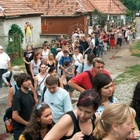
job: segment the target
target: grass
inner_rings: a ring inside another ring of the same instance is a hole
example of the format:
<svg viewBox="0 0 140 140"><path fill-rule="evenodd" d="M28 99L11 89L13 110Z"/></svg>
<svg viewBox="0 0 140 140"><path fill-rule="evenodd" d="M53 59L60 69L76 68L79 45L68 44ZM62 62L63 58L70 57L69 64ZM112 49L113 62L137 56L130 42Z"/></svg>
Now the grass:
<svg viewBox="0 0 140 140"><path fill-rule="evenodd" d="M130 49L131 52L133 56L135 56L140 57L140 41L138 41L134 43Z"/></svg>
<svg viewBox="0 0 140 140"><path fill-rule="evenodd" d="M126 69L124 73L120 74L114 81L115 84L120 84L126 81L126 80L130 82L135 82L133 81L137 82L140 81L140 65L136 65L132 66Z"/></svg>
<svg viewBox="0 0 140 140"><path fill-rule="evenodd" d="M18 58L16 59L15 59L11 61L12 65L12 66L19 65L19 66L24 65L24 61L22 59Z"/></svg>
<svg viewBox="0 0 140 140"><path fill-rule="evenodd" d="M24 71L25 71L25 67L24 62L22 59L18 58L17 59L11 60L11 63L12 67L17 65L20 66L21 70Z"/></svg>
<svg viewBox="0 0 140 140"><path fill-rule="evenodd" d="M125 72L119 75L114 81L115 84L121 84L125 81L127 80L129 82L136 82L140 81L140 65L133 65L135 66L128 67L125 71ZM131 52L133 56L140 57L140 41L138 41L134 43L130 49Z"/></svg>

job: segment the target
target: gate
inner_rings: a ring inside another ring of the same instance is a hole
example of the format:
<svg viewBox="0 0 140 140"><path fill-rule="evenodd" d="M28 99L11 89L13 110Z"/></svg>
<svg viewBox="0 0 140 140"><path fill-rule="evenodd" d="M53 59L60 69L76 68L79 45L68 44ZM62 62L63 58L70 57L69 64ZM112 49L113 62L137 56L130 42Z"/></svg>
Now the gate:
<svg viewBox="0 0 140 140"><path fill-rule="evenodd" d="M14 33L11 35L9 35L8 40L8 45L7 50L6 50L9 55L10 56L12 60L19 58L21 59L22 58L22 54L21 39L21 35L18 33Z"/></svg>

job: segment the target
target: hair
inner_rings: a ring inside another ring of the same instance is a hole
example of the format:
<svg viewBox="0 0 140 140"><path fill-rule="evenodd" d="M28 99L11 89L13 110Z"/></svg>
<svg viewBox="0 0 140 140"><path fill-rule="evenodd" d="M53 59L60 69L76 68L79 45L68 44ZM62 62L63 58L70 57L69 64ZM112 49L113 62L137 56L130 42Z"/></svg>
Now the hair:
<svg viewBox="0 0 140 140"><path fill-rule="evenodd" d="M41 125L38 120L38 118L40 118L42 114L42 113L45 109L49 109L50 108L49 105L42 103L41 105L40 103L36 105L35 106L33 109L29 123L26 127L24 132L23 133L24 136L28 136L28 135L32 138L30 139L37 140L38 140L39 136L40 137L39 133L40 135L40 131ZM52 124L47 125L46 130L50 130L53 126L53 122ZM38 107L39 105L39 109Z"/></svg>
<svg viewBox="0 0 140 140"><path fill-rule="evenodd" d="M87 60L91 65L93 61L93 60L95 57L95 55L91 53L87 55Z"/></svg>
<svg viewBox="0 0 140 140"><path fill-rule="evenodd" d="M50 67L48 71L48 73L52 73L55 69L57 72L57 67Z"/></svg>
<svg viewBox="0 0 140 140"><path fill-rule="evenodd" d="M94 89L96 89L99 93L101 97L101 88L102 88L107 85L111 82L112 82L112 80L110 76L106 74L102 73L97 74L95 77L94 77L92 85L93 85ZM113 98L113 93L112 96L109 97L109 101L112 102Z"/></svg>
<svg viewBox="0 0 140 140"><path fill-rule="evenodd" d="M80 51L79 46L78 48L77 46L73 49L76 50Z"/></svg>
<svg viewBox="0 0 140 140"><path fill-rule="evenodd" d="M27 45L26 48L27 51L29 46L30 48L31 46L31 50L32 49L31 45Z"/></svg>
<svg viewBox="0 0 140 140"><path fill-rule="evenodd" d="M63 53L68 53L68 54L70 53L66 50L65 49Z"/></svg>
<svg viewBox="0 0 140 140"><path fill-rule="evenodd" d="M140 82L138 82L134 90L133 96L132 99L130 106L136 111L136 118L135 119L137 124L140 130Z"/></svg>
<svg viewBox="0 0 140 140"><path fill-rule="evenodd" d="M92 62L94 68L95 64L96 63L100 63L104 65L105 65L104 61L100 58L94 58Z"/></svg>
<svg viewBox="0 0 140 140"><path fill-rule="evenodd" d="M18 87L22 87L21 86L23 83L24 82L28 80L31 80L31 78L29 74L25 73L20 73L22 74L19 74L16 80Z"/></svg>
<svg viewBox="0 0 140 140"><path fill-rule="evenodd" d="M64 61L64 66L68 67L69 66L71 62L69 60L65 60L67 61Z"/></svg>
<svg viewBox="0 0 140 140"><path fill-rule="evenodd" d="M48 76L46 79L45 83L47 83L45 84L51 86L57 84L58 84L58 78L54 76Z"/></svg>
<svg viewBox="0 0 140 140"><path fill-rule="evenodd" d="M136 114L134 109L123 103L114 103L112 104L108 104L110 105L106 106L104 111L101 116L101 117L96 118L95 124L96 126L93 132L94 137L98 139L102 139L103 138L110 132L112 127L111 126L116 123L121 125L122 124L126 121L129 116L133 119L132 120L134 119Z"/></svg>
<svg viewBox="0 0 140 140"><path fill-rule="evenodd" d="M35 63L37 64L38 57L37 59L37 56L41 53L39 52L35 52L34 54L34 58L33 58Z"/></svg>
<svg viewBox="0 0 140 140"><path fill-rule="evenodd" d="M55 56L51 53L49 53L48 58L50 61L50 56L52 56L53 60L55 60L54 57Z"/></svg>
<svg viewBox="0 0 140 140"><path fill-rule="evenodd" d="M98 92L96 90L92 89L93 90L86 90L80 94L79 98L77 102L77 107L82 106L84 107L93 106L93 109L96 111L101 103L101 97L100 97Z"/></svg>

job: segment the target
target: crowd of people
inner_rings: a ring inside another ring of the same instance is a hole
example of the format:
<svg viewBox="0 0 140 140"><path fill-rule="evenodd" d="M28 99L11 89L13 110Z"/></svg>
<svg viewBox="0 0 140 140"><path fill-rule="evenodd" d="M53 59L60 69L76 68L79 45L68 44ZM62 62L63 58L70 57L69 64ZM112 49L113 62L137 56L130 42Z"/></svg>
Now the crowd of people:
<svg viewBox="0 0 140 140"><path fill-rule="evenodd" d="M138 83L135 89L132 101L130 105L119 103L118 99L113 95L115 88L111 75L108 71L104 69L105 63L102 58L102 57L107 51L116 49L123 44L122 42L129 43L133 34L132 27L124 28L119 27L115 29L111 29L108 33L99 27L94 27L92 33L86 36L83 31L78 28L72 34L71 42L66 40L62 35L59 41L52 40L50 45L46 40L42 45L41 48L36 51L28 44L23 55L23 60L25 64L25 68L26 72L21 71L19 66L13 66L9 72L7 69L11 67L10 58L4 51L3 47L0 45L0 57L2 61L0 63L0 86L2 86L2 79L9 88L8 100L8 104L12 111L12 116L14 127L14 140L63 140L67 139L76 140L129 140L138 139L140 136L140 121L139 117L140 112L139 107L140 95L140 83ZM72 101L74 89L79 92L79 97L76 103L77 107L73 109Z"/></svg>

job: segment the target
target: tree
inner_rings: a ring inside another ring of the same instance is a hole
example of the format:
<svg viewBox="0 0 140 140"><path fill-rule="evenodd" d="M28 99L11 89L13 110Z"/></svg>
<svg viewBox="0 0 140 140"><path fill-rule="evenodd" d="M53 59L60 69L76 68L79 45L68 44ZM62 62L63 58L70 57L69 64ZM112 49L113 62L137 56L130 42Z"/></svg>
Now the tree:
<svg viewBox="0 0 140 140"><path fill-rule="evenodd" d="M136 12L140 10L140 1L138 0L119 0L129 9L125 12L127 12L127 15L131 15L131 16L133 20L133 16L134 16Z"/></svg>
<svg viewBox="0 0 140 140"><path fill-rule="evenodd" d="M99 25L101 25L101 27L104 27L106 23L107 19L107 14L106 14L99 12L96 8L93 12L93 14L95 18L94 17L94 22Z"/></svg>
<svg viewBox="0 0 140 140"><path fill-rule="evenodd" d="M6 49L7 52L11 54L14 58L18 57L21 58L22 49L21 45L23 42L24 35L20 27L16 24L12 24L11 27L11 28L8 33L9 42L8 43L8 47Z"/></svg>

